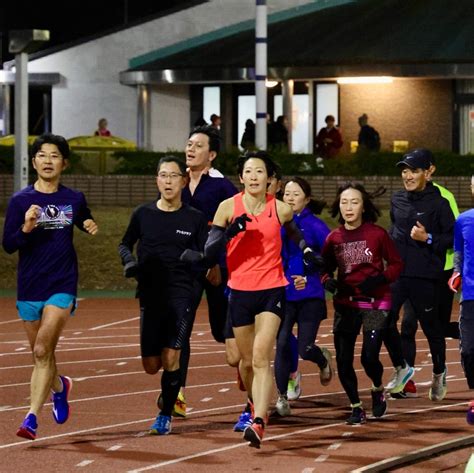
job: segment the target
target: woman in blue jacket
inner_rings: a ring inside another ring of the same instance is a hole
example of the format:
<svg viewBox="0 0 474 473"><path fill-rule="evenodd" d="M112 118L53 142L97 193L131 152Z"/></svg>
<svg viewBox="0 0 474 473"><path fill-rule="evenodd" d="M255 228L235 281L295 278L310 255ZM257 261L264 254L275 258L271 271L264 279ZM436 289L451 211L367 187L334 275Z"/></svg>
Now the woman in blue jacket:
<svg viewBox="0 0 474 473"><path fill-rule="evenodd" d="M286 311L277 340L277 349L275 361L275 375L279 396L276 405L276 411L281 416L286 416L291 414L287 393L288 379L290 374L292 361L290 340L294 324L298 323L298 352L300 357L305 360L309 360L318 365L320 370L320 380L323 385L328 385L332 378L331 353L325 348L321 349L314 343L321 321L327 318L325 294L318 272L304 264L302 250L282 232L282 254L285 274L289 284L286 288ZM283 200L291 206L294 212L294 221L302 233L307 244L318 255L330 230L327 225L315 215L320 213L324 205L322 202L311 199L311 187L307 181L298 177L294 177L286 184L284 189Z"/></svg>

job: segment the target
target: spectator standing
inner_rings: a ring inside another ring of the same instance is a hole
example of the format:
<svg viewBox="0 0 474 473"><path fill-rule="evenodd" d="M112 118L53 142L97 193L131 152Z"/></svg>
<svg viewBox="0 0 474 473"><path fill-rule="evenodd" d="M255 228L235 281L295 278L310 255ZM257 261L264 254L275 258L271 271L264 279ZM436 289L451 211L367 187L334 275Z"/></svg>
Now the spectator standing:
<svg viewBox="0 0 474 473"><path fill-rule="evenodd" d="M240 145L245 150L250 150L255 148L255 124L253 120L249 119L247 119L245 123L245 129L243 134L242 137Z"/></svg>
<svg viewBox="0 0 474 473"><path fill-rule="evenodd" d="M343 144L341 133L335 125L335 118L331 115L327 115L325 119L326 127L321 128L316 139L316 155L324 159L330 159L335 157L339 152Z"/></svg>
<svg viewBox="0 0 474 473"><path fill-rule="evenodd" d="M368 115L364 113L364 114L359 117L358 120L360 128L358 139L358 152L378 152L380 149L380 138L379 134L376 129L369 125L368 124Z"/></svg>

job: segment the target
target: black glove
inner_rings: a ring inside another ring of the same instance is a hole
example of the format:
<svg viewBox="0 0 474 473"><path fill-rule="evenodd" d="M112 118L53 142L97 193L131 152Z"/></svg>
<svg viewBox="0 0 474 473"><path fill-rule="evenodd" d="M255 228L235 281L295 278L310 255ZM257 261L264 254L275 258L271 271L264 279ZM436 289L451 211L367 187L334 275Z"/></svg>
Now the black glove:
<svg viewBox="0 0 474 473"><path fill-rule="evenodd" d="M201 262L204 258L204 254L201 252L195 250L187 249L183 251L183 252L180 256L180 261L192 264Z"/></svg>
<svg viewBox="0 0 474 473"><path fill-rule="evenodd" d="M333 294L337 291L338 287L338 283L336 279L332 278L328 278L323 284L325 290Z"/></svg>
<svg viewBox="0 0 474 473"><path fill-rule="evenodd" d="M361 292L361 293L366 295L371 293L374 289L383 284L385 284L388 282L384 275L380 274L376 276L371 276L367 277L364 281L357 286L357 287Z"/></svg>
<svg viewBox="0 0 474 473"><path fill-rule="evenodd" d="M229 225L225 231L226 238L229 240L235 237L238 233L246 231L246 222L251 222L252 220L248 217L246 213L245 213L235 218L233 222Z"/></svg>
<svg viewBox="0 0 474 473"><path fill-rule="evenodd" d="M126 278L136 278L138 273L138 265L136 261L130 261L124 265L123 273Z"/></svg>
<svg viewBox="0 0 474 473"><path fill-rule="evenodd" d="M304 250L303 255L303 260L305 264L312 267L316 269L319 269L323 267L324 261L322 257L314 253L311 248L308 247L308 248Z"/></svg>

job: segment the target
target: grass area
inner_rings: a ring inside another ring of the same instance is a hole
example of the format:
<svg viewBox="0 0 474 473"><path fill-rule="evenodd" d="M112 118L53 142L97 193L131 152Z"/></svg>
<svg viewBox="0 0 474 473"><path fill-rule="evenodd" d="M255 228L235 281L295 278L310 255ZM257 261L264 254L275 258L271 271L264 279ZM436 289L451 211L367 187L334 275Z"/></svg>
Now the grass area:
<svg viewBox="0 0 474 473"><path fill-rule="evenodd" d="M131 213L133 209L124 207L107 207L103 206L91 209L95 219L99 226L99 233L93 237L76 229L74 239L79 261L79 294L84 297L93 297L96 291L100 291L100 297L106 297L108 292L111 297L123 296L133 298L135 286L134 282L123 277L122 268L117 248L128 224ZM16 276L17 254L10 255L0 250L0 296L14 296L16 286ZM326 208L321 217L333 229L338 223L329 216ZM389 219L388 211L384 211L378 224L387 228ZM3 207L0 211L0 223L2 230L5 210Z"/></svg>

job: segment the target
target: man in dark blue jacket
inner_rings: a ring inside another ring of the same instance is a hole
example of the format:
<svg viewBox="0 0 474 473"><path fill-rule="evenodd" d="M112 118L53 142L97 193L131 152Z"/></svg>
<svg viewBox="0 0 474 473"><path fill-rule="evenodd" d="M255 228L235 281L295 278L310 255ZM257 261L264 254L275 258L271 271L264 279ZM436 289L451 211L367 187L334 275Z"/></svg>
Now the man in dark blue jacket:
<svg viewBox="0 0 474 473"><path fill-rule="evenodd" d="M453 246L454 226L454 216L447 200L442 197L440 191L429 181L431 165L434 161L430 150L420 148L407 153L397 165L401 169L401 173L404 189L394 193L392 197L390 214L392 224L390 233L405 264L404 269L399 280L392 285L392 310L394 322L398 319L399 311L405 301L409 301L413 307L417 318L428 341L433 363L433 375L429 398L433 401L441 401L447 393L445 354L446 348L442 325L439 315L438 286L443 274L446 251ZM411 366L414 362L414 358L409 349L410 343L404 343L404 335L402 326L402 347L404 357ZM389 332L386 341L389 352L395 348Z"/></svg>

